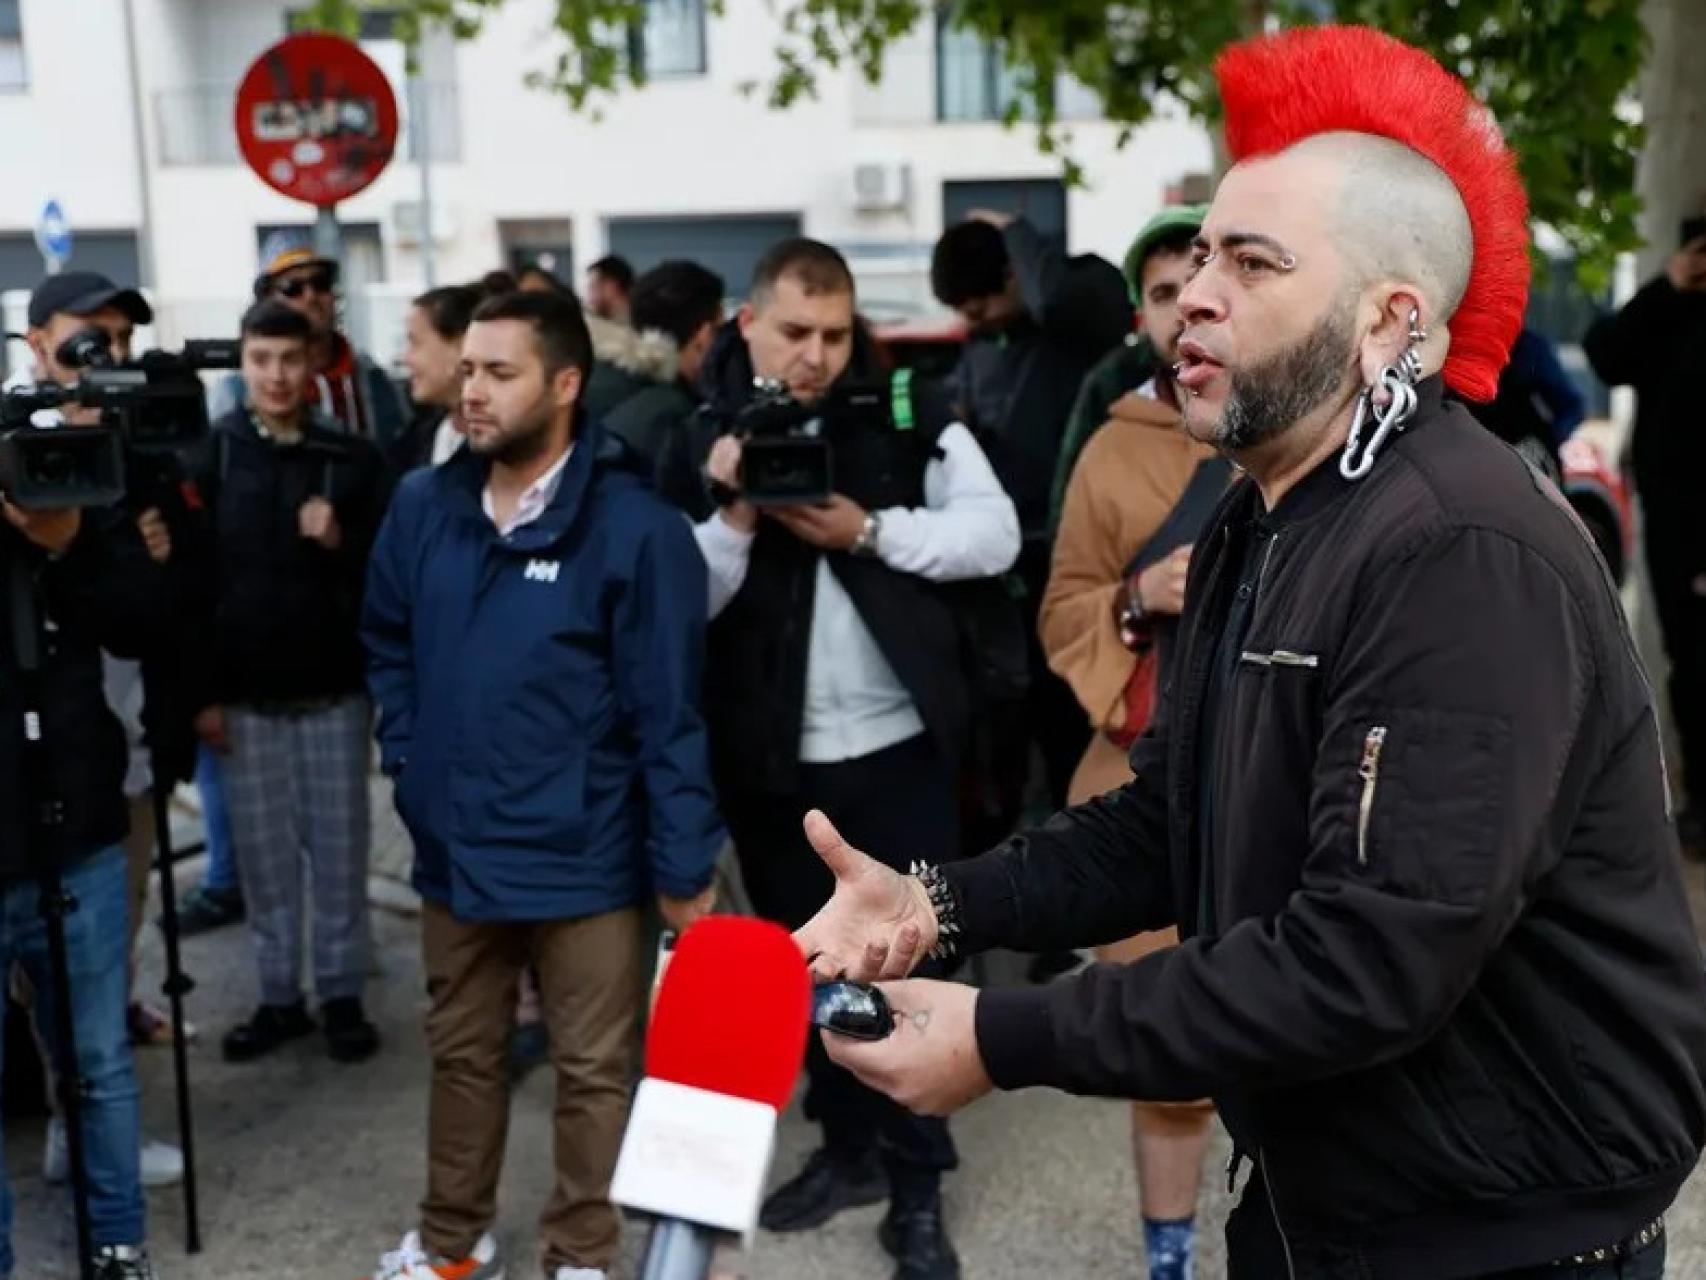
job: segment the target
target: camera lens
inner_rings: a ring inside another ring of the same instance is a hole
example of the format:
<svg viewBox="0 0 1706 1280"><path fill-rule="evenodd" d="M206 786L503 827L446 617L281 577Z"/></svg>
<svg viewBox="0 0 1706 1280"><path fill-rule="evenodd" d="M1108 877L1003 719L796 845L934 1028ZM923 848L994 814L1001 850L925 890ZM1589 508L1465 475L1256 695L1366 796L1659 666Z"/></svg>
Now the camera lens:
<svg viewBox="0 0 1706 1280"><path fill-rule="evenodd" d="M71 486L79 474L77 450L61 445L28 449L25 457L27 478L31 485L45 487L62 488Z"/></svg>

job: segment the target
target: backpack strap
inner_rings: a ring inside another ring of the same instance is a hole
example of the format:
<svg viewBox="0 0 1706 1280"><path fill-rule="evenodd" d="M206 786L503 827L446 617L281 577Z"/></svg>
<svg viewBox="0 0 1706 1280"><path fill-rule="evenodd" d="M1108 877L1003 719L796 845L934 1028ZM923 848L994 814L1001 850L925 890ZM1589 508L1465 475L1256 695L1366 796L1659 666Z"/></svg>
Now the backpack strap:
<svg viewBox="0 0 1706 1280"><path fill-rule="evenodd" d="M1217 455L1200 461L1180 498L1156 531L1126 566L1123 577L1129 579L1164 558L1178 548L1195 542L1226 491L1233 474L1232 462Z"/></svg>
<svg viewBox="0 0 1706 1280"><path fill-rule="evenodd" d="M914 437L927 458L938 460L943 456L939 441L940 434L956 419L945 399L930 383L920 387L915 383L915 369L898 367L890 375L891 418L895 431L902 433L917 433Z"/></svg>
<svg viewBox="0 0 1706 1280"><path fill-rule="evenodd" d="M896 368L891 375L891 411L895 428L900 431L912 431L916 424L913 396L913 383L915 371L910 368Z"/></svg>

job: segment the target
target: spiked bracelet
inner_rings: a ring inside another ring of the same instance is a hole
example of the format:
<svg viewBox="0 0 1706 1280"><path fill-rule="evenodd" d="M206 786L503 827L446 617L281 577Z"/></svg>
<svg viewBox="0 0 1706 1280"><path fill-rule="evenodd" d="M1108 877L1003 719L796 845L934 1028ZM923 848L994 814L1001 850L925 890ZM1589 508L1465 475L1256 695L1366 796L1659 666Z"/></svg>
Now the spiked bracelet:
<svg viewBox="0 0 1706 1280"><path fill-rule="evenodd" d="M937 923L938 935L936 943L930 952L931 957L938 960L952 959L958 947L957 938L963 929L959 905L939 868L916 860L909 870L925 888Z"/></svg>

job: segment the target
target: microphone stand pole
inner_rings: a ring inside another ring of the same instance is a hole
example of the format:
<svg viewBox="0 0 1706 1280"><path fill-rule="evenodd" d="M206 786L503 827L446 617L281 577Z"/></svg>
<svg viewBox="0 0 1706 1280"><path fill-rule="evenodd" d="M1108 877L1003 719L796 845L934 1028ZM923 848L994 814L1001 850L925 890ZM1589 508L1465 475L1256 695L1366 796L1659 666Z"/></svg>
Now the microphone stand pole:
<svg viewBox="0 0 1706 1280"><path fill-rule="evenodd" d="M165 948L166 974L162 989L169 1001L179 1138L183 1161L182 1189L185 1218L185 1249L191 1256L201 1251L193 1120L188 1072L184 999L195 987L195 981L182 969L169 808L170 779L164 769L163 752L153 752L154 783L152 799L162 910L160 924Z"/></svg>
<svg viewBox="0 0 1706 1280"><path fill-rule="evenodd" d="M639 1280L703 1280L709 1273L715 1247L715 1234L705 1228L675 1219L659 1219L654 1224L639 1270Z"/></svg>

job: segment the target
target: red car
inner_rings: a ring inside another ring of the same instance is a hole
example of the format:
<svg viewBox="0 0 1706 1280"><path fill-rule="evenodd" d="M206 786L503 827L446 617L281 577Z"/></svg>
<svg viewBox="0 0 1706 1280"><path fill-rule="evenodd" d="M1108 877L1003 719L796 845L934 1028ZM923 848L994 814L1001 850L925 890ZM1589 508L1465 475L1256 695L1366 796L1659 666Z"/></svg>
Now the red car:
<svg viewBox="0 0 1706 1280"><path fill-rule="evenodd" d="M1635 551L1633 508L1628 482L1598 433L1589 424L1572 435L1560 449L1564 492L1592 536L1616 582L1621 587Z"/></svg>

